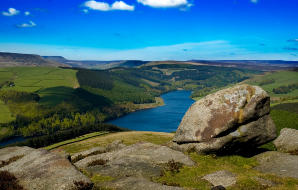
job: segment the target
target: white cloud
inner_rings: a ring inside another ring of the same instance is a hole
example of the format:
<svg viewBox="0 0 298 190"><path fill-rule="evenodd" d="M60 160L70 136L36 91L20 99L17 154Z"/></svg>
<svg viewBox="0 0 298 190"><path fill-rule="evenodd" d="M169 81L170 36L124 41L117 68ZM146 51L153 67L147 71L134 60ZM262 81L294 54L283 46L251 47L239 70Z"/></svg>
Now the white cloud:
<svg viewBox="0 0 298 190"><path fill-rule="evenodd" d="M20 25L17 25L17 27L22 28L26 28L35 27L36 25L33 21L29 21L29 23L24 23Z"/></svg>
<svg viewBox="0 0 298 190"><path fill-rule="evenodd" d="M251 0L252 3L258 3L258 0Z"/></svg>
<svg viewBox="0 0 298 190"><path fill-rule="evenodd" d="M94 10L105 11L109 11L110 9L110 7L108 3L93 1L95 0L91 0L84 3L84 5L90 9Z"/></svg>
<svg viewBox="0 0 298 190"><path fill-rule="evenodd" d="M2 14L2 15L7 16L13 16L19 14L20 11L19 11L14 8L9 8L7 12L3 11Z"/></svg>
<svg viewBox="0 0 298 190"><path fill-rule="evenodd" d="M134 10L134 6L128 5L124 2L122 1L117 1L113 3L111 7L113 11L114 10L125 10L132 11Z"/></svg>
<svg viewBox="0 0 298 190"><path fill-rule="evenodd" d="M27 11L23 13L27 16L31 15L30 14L30 13L31 12Z"/></svg>
<svg viewBox="0 0 298 190"><path fill-rule="evenodd" d="M117 1L115 2L111 5L107 3L103 2L98 2L94 0L89 0L91 1L86 1L84 4L84 6L92 10L104 11L119 10L123 10L132 11L134 10L134 6L126 4L125 2L121 1Z"/></svg>
<svg viewBox="0 0 298 190"><path fill-rule="evenodd" d="M188 0L136 0L140 3L146 6L148 6L156 8L172 8L185 6L187 7L192 5L189 2L188 4Z"/></svg>

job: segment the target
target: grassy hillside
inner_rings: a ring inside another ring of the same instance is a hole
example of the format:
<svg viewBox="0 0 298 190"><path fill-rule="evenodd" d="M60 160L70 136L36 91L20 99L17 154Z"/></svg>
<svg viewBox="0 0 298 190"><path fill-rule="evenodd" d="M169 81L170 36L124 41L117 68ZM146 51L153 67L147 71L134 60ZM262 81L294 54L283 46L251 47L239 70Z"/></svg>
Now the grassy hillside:
<svg viewBox="0 0 298 190"><path fill-rule="evenodd" d="M16 85L12 87L4 87L3 90L13 90L31 92L36 92L48 88L60 86L70 87L73 88L78 86L76 75L76 70L70 70L58 68L50 67L15 67L11 68L0 68L0 72L4 72L6 75L6 77L1 76L0 80L5 81L6 80L11 81Z"/></svg>
<svg viewBox="0 0 298 190"><path fill-rule="evenodd" d="M0 100L0 120L2 123L6 123L14 120L14 118L11 113L8 106L4 104L4 102Z"/></svg>
<svg viewBox="0 0 298 190"><path fill-rule="evenodd" d="M14 135L19 135L27 137L46 135L53 135L60 131L71 130L75 130L80 128L91 129L110 119L115 118L135 110L160 105L160 101L156 102L157 98L163 93L177 89L185 89L194 91L193 96L203 96L211 92L216 89L237 83L246 79L257 72L243 69L203 66L188 64L155 64L152 66L146 66L139 68L115 68L107 70L70 69L47 67L19 67L1 68L0 72L4 73L1 77L1 83L0 98L5 115L0 118L1 127L8 129L6 137ZM137 61L128 64L139 64ZM75 134L83 135L80 132Z"/></svg>
<svg viewBox="0 0 298 190"><path fill-rule="evenodd" d="M298 99L298 87L296 87L292 89L290 89L284 93L278 93L274 92L274 89L277 89L283 87L287 87L290 85L298 84L298 72L294 71L277 71L275 72L271 72L267 73L264 75L259 75L253 78L246 81L244 82L246 83L260 86L269 93L272 98L274 104L275 103L282 102L291 100L296 99Z"/></svg>
<svg viewBox="0 0 298 190"><path fill-rule="evenodd" d="M59 89L52 90L52 88L59 87L68 87L72 89L79 87L76 77L76 72L78 71L58 68L52 67L10 67L8 68L0 68L1 77L0 78L0 82L5 83L9 82L13 85L6 85L2 87L1 91L6 91L10 90L26 92L33 92L39 94L41 98L41 102L47 104L47 103L51 104L51 102L58 98L62 96L67 96L72 92L63 92L63 90ZM48 97L52 97L52 100L50 98ZM1 74L4 73L4 75Z"/></svg>

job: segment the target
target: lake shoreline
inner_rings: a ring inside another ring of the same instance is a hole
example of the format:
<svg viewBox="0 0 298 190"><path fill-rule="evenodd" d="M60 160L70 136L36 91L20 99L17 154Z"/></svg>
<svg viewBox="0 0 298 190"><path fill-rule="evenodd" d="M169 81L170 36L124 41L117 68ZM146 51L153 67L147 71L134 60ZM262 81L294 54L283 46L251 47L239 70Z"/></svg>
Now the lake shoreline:
<svg viewBox="0 0 298 190"><path fill-rule="evenodd" d="M188 109L195 101L190 97L192 91L188 90L181 90L179 89L162 94L159 98L164 101L162 102L151 104L147 107L139 107L134 109L133 111L123 115L120 117L110 120L106 122L120 127L120 128L124 128L137 131L142 131L165 132L171 132L175 131L183 116ZM131 120L129 124L127 122L127 117ZM149 120L148 117L155 117ZM130 118L136 116L134 115L138 116L134 118Z"/></svg>

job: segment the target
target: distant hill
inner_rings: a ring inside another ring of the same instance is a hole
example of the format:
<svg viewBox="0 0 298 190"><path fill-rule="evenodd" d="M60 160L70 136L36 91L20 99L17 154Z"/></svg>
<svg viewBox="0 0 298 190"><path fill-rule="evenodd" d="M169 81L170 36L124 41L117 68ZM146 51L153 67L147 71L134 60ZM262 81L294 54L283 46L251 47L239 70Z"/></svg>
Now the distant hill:
<svg viewBox="0 0 298 190"><path fill-rule="evenodd" d="M68 60L62 56L42 56L44 59L53 61L61 63L66 63Z"/></svg>
<svg viewBox="0 0 298 190"><path fill-rule="evenodd" d="M230 67L240 68L251 69L255 69L265 71L283 70L286 69L293 69L298 68L298 61L293 61L273 60L216 60L212 61L204 60L191 60L188 62L192 62L199 63L205 65L215 66Z"/></svg>
<svg viewBox="0 0 298 190"><path fill-rule="evenodd" d="M57 62L64 64L66 64L72 67L83 68L88 68L103 69L100 67L103 67L105 69L104 65L115 63L121 63L124 61L106 61L88 60L69 60L61 56L43 56L44 59Z"/></svg>
<svg viewBox="0 0 298 190"><path fill-rule="evenodd" d="M104 70L119 67L123 67L128 68L140 66L145 64L149 62L145 61L135 60L120 60L106 61L86 60L69 60L61 56L43 56L43 58L48 60L55 61L60 63L69 65L73 67L84 68L95 69L99 69Z"/></svg>
<svg viewBox="0 0 298 190"><path fill-rule="evenodd" d="M44 58L38 55L30 54L9 53L4 52L0 52L0 67L4 67L21 66L49 66L53 67L66 66L68 65L62 63L51 60L44 59Z"/></svg>
<svg viewBox="0 0 298 190"><path fill-rule="evenodd" d="M286 70L298 68L298 61L267 60L200 60L178 61L173 60L163 61L152 61L130 60L115 60L109 61L87 60L69 60L61 56L42 56L31 54L5 53L0 53L0 67L17 66L52 66L57 67L59 66L66 67L83 68L105 70L119 67L128 68L133 68L149 66L160 65L174 65L178 64L189 65L198 65L212 66L223 67L231 67L264 71Z"/></svg>

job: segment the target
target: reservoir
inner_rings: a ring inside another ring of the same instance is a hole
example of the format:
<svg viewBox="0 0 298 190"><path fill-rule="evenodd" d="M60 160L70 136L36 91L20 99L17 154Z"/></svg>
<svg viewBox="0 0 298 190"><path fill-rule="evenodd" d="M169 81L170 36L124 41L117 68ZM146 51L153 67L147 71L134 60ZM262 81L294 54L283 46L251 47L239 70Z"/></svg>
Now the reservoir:
<svg viewBox="0 0 298 190"><path fill-rule="evenodd" d="M185 113L188 109L194 102L190 97L191 91L180 90L182 91L176 91L170 92L161 96L163 98L165 105L158 107L150 109L142 110L135 112L131 113L127 115L111 121L109 123L116 125L120 127L127 128L132 130L141 131L167 132L174 132L178 127Z"/></svg>

